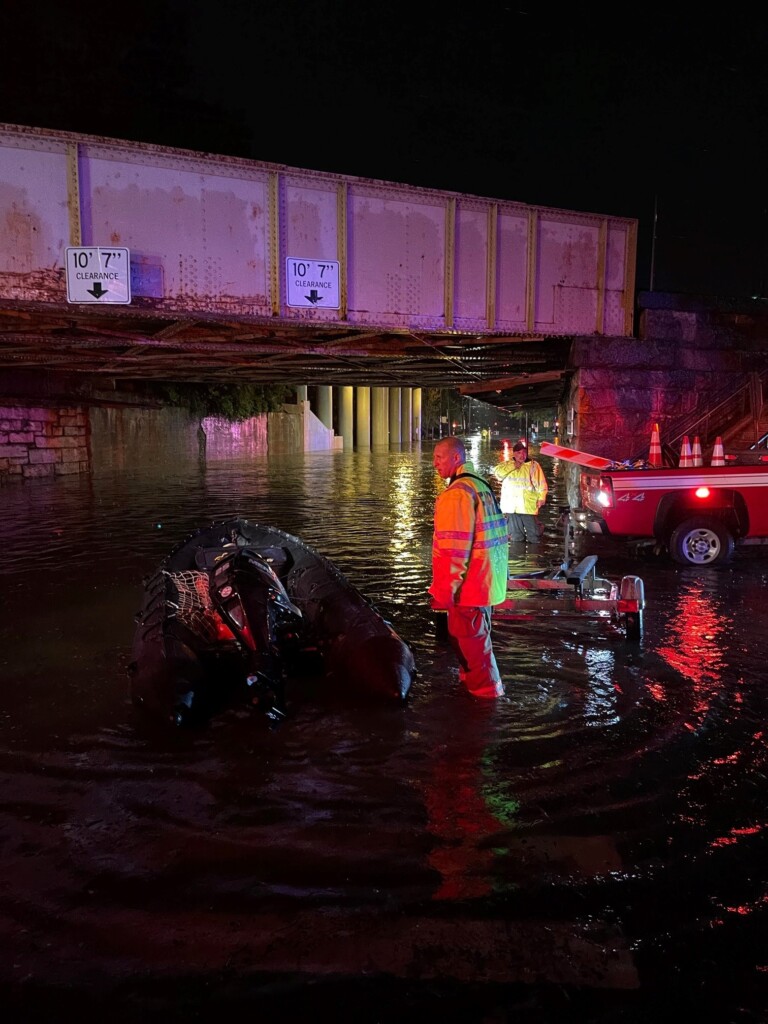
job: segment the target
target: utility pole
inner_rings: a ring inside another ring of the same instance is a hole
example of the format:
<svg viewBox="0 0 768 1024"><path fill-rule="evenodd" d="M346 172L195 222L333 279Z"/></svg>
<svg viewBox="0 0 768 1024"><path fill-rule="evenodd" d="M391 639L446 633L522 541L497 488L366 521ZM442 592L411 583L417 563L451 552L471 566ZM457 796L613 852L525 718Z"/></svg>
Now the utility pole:
<svg viewBox="0 0 768 1024"><path fill-rule="evenodd" d="M654 195L654 206L651 253L649 283L649 289L652 293L654 289L655 267L655 254L657 235L658 205L658 196L656 192Z"/></svg>

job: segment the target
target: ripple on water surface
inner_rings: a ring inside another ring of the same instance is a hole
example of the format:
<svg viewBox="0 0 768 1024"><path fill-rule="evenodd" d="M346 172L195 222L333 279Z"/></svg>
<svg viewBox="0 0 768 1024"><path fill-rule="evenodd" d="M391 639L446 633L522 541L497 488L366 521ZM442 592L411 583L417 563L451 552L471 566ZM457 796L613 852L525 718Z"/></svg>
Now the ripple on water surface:
<svg viewBox="0 0 768 1024"><path fill-rule="evenodd" d="M342 971L357 963L351 946L329 941L326 913L349 925L348 913L389 935L394 909L445 945L444 922L455 921L456 961L444 966L450 977L487 950L471 922L506 922L504 978L490 957L487 980L538 980L618 989L640 974L694 981L701 961L722 961L746 992L765 967L757 936L765 922L766 640L766 561L751 554L723 570L687 570L659 560L639 561L617 546L598 549L601 571L615 580L630 572L644 577L647 601L643 644L631 644L605 619L559 615L496 623L493 641L509 700L489 705L473 703L459 688L452 654L438 639L427 601L432 507L437 488L428 451L292 457L210 465L149 459L145 468L4 490L0 538L3 605L0 776L4 876L15 880L0 901L23 969L46 972L39 949L54 939L70 977L86 976L86 960L116 974L148 969L139 935L154 935L152 955L175 971L201 968L188 934L196 929L209 965L243 956L272 970ZM194 529L237 515L293 532L336 562L413 647L420 673L406 708L352 707L317 680L290 683L288 722L274 731L262 717L233 709L200 734L158 738L134 727L125 673L143 576ZM322 964L294 930L278 930L288 909L306 931L327 937L328 960ZM387 958L364 937L358 941L380 968L405 977L419 953L400 938L414 960ZM520 555L528 564L550 563L563 555L553 514L540 551ZM260 947L244 920L274 926L273 954ZM560 485L549 460L542 461L553 482L553 505ZM607 956L622 970L594 973Z"/></svg>

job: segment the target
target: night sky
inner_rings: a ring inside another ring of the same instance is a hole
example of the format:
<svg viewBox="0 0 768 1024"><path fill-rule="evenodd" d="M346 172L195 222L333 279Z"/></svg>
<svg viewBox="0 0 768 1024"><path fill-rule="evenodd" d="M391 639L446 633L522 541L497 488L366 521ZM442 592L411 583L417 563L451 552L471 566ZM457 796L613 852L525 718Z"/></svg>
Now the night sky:
<svg viewBox="0 0 768 1024"><path fill-rule="evenodd" d="M768 17L762 13L679 13L605 8L603 13L564 13L552 4L529 8L481 2L461 6L429 4L202 2L195 0L136 0L132 3L4 5L0 121L109 136L529 203L640 219L637 289L741 297L768 294L768 204L765 197L768 126Z"/></svg>

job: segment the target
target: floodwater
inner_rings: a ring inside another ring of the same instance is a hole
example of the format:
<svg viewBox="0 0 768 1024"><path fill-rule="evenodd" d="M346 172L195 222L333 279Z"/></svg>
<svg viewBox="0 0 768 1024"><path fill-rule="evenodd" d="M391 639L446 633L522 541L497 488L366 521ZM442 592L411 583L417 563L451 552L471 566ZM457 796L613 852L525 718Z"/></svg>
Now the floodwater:
<svg viewBox="0 0 768 1024"><path fill-rule="evenodd" d="M689 569L594 538L581 538L581 552L597 551L599 572L613 580L630 573L643 577L647 601L642 644L631 644L608 619L548 614L494 625L494 643L510 700L478 705L460 691L451 654L437 634L427 601L433 499L439 488L426 441L423 447L207 462L172 452L147 452L143 467L104 468L95 477L4 488L0 524L0 726L0 1006L13 1024L77 1016L80 1021L221 1021L224 1014L276 1012L285 1020L404 1021L433 1015L456 1022L664 1020L671 1007L717 1022L768 1020L768 955L767 556L745 548L728 568ZM288 689L289 718L277 729L260 712L227 711L199 733L149 737L134 721L126 672L142 580L175 544L197 528L236 514L298 535L336 562L412 645L420 673L406 706L355 706L316 684ZM560 562L564 549L557 509L564 493L563 466L541 458L552 488L541 550L515 556L515 566ZM495 454L476 443L475 466L487 471Z"/></svg>

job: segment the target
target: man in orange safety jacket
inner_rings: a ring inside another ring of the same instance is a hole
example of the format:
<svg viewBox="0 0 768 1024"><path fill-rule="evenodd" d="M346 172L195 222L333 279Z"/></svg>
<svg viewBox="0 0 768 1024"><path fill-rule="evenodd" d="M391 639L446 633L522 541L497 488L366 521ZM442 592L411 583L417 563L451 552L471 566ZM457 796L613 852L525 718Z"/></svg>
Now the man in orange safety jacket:
<svg viewBox="0 0 768 1024"><path fill-rule="evenodd" d="M432 462L440 477L448 480L448 487L435 501L432 557L433 579L429 589L433 609L446 610L449 641L460 663L459 677L470 693L479 698L498 698L505 693L492 647L491 634L491 607L506 600L508 568L508 533L506 520L487 481L474 475L472 463L467 462L464 443L458 437L447 437L436 444Z"/></svg>

